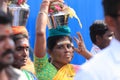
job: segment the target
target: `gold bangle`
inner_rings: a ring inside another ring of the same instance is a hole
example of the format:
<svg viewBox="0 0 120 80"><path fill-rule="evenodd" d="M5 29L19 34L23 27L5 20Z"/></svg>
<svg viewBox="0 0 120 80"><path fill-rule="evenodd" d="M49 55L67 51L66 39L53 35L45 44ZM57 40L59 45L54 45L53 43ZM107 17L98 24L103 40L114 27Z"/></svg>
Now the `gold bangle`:
<svg viewBox="0 0 120 80"><path fill-rule="evenodd" d="M47 6L49 6L50 2L51 1L45 0L43 0L42 3L42 5Z"/></svg>
<svg viewBox="0 0 120 80"><path fill-rule="evenodd" d="M48 13L44 11L41 11L37 14L43 14L48 15Z"/></svg>
<svg viewBox="0 0 120 80"><path fill-rule="evenodd" d="M51 2L47 0L43 0L42 3L49 3Z"/></svg>
<svg viewBox="0 0 120 80"><path fill-rule="evenodd" d="M49 6L49 1L43 1L41 5L42 6Z"/></svg>

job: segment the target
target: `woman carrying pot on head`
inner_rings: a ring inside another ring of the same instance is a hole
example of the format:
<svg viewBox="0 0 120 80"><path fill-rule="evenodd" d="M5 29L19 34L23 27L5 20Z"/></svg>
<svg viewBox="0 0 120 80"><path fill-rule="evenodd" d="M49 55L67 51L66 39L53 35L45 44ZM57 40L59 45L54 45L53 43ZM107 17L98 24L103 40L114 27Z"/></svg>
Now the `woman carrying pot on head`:
<svg viewBox="0 0 120 80"><path fill-rule="evenodd" d="M40 80L73 80L73 78L78 69L79 69L78 66L71 64L69 64L73 57L73 52L74 52L72 40L70 37L70 29L67 25L66 23L62 22L64 24L60 25L57 24L56 29L55 26L53 28L49 29L49 36L46 43L46 29L48 18L48 14L49 4L52 2L49 0L43 0L42 4L41 5L40 11L38 15L36 29L36 39L34 51L35 55L34 61L36 73L37 78ZM50 55L50 60L48 60L47 53ZM77 38L76 40L78 40Z"/></svg>

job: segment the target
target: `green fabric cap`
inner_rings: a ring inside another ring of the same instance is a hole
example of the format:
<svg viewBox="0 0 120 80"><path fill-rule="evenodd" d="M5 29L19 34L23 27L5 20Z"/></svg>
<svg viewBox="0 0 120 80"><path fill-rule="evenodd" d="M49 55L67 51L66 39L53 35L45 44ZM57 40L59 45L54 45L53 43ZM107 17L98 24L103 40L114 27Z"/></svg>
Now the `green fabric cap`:
<svg viewBox="0 0 120 80"><path fill-rule="evenodd" d="M58 26L55 28L49 29L49 37L60 35L62 35L69 36L71 31L69 27L66 25L62 26Z"/></svg>

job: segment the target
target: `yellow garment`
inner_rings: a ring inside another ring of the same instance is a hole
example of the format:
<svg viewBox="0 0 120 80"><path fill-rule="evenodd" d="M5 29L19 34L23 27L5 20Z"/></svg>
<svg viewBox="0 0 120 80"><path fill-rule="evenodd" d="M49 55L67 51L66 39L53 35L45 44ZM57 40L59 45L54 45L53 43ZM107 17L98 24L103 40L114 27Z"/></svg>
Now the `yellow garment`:
<svg viewBox="0 0 120 80"><path fill-rule="evenodd" d="M64 66L57 72L57 73L55 77L54 76L53 80L73 80L73 78L75 75L75 70L72 64L68 64Z"/></svg>
<svg viewBox="0 0 120 80"><path fill-rule="evenodd" d="M33 62L29 59L31 58L28 58L28 59L25 66L24 67L23 65L21 69L29 71L33 73L34 74L35 74L35 70Z"/></svg>

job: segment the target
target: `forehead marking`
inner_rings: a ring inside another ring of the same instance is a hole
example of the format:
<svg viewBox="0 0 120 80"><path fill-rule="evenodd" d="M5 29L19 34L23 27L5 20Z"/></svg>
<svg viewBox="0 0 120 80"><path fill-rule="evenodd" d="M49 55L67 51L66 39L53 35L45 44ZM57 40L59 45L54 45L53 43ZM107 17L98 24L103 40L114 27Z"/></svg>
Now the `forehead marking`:
<svg viewBox="0 0 120 80"><path fill-rule="evenodd" d="M67 44L71 42L68 40L64 41L61 41L57 43L58 44L56 45Z"/></svg>

